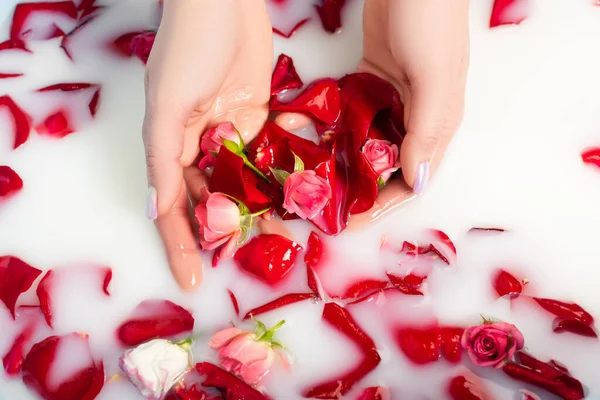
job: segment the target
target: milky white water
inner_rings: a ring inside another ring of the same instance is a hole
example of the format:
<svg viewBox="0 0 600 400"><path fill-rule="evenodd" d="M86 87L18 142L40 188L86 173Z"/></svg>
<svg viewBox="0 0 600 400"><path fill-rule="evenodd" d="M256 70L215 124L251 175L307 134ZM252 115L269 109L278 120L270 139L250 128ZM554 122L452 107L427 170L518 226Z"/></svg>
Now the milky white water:
<svg viewBox="0 0 600 400"><path fill-rule="evenodd" d="M514 322L525 335L528 351L542 359L557 358L590 389L590 398L600 395L600 342L567 334L553 334L550 316L530 307L509 308L505 302L494 300L489 277L496 267L506 267L531 281L528 290L542 296L578 302L593 315L600 317L598 241L600 221L600 170L581 164L580 152L588 146L600 146L600 9L589 0L535 0L528 19L520 26L488 29L491 0L476 0L471 8L472 50L465 119L428 191L377 225L359 233L346 233L329 244L340 257L322 279L343 288L357 277L379 277L397 261L378 251L382 234L387 234L394 245L417 238L426 227L444 230L453 240L459 252L455 268L435 268L428 280L428 296L420 299L397 296L352 306L352 314L377 343L383 362L359 386L390 386L394 399L445 399L443 383L459 369L442 360L422 369L411 366L390 338L391 324L409 321L425 321L435 316L443 323L479 324L479 314ZM0 112L0 164L12 166L24 180L24 190L0 206L0 254L14 254L40 269L69 268L55 287L55 333L64 334L76 331L89 333L94 356L104 359L108 377L118 372L118 349L113 336L114 329L143 298L167 298L193 311L197 333L205 335L196 346L195 361L216 359L205 344L210 334L236 319L225 288L235 292L243 312L289 291L306 291L304 267L300 262L282 288L275 291L244 275L228 262L205 270L205 282L195 294L181 294L169 273L158 235L144 214L146 187L144 156L140 132L143 110L143 66L137 59L119 60L91 45L81 45L72 64L54 41L32 43L33 55L7 52L0 54L0 72L25 72L26 78L0 81L0 94L11 94L33 113L56 99L33 98L28 91L62 81L85 81L102 84L103 96L95 122L80 120L81 130L62 140L51 140L33 133L25 145L13 152L7 114ZM288 347L294 358L291 373L276 367L263 383L276 399L296 399L302 389L336 375L359 360L354 346L320 321L322 305L307 301L263 315L267 326L285 318L287 324L278 333L278 339ZM316 17L288 40L275 37L276 55L283 51L292 57L305 83L322 76L337 76L354 71L361 54L361 1L352 0L344 15L344 32L332 36L324 34ZM90 25L86 43L153 26L155 1L121 0ZM482 376L499 399L511 399L521 386L490 370L473 369ZM95 280L80 271L92 265L110 265L114 273L110 298L103 294ZM15 400L35 399L18 379L12 379L0 375L0 399ZM134 387L121 379L108 382L98 399L140 399ZM5 353L19 329L4 307L0 307L0 355ZM311 229L305 222L288 223L298 241L304 245ZM503 234L466 234L472 226L506 228ZM7 20L15 0L0 1L0 20ZM36 304L33 290L20 298L20 304ZM8 19L0 29L1 38L7 37ZM36 342L49 335L48 329L39 333ZM298 14L313 13L299 6Z"/></svg>

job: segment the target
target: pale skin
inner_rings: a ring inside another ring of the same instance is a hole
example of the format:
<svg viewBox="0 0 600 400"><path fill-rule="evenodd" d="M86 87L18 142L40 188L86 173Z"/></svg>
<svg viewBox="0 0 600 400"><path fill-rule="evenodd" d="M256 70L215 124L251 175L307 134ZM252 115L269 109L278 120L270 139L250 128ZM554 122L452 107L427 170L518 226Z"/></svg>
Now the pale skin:
<svg viewBox="0 0 600 400"><path fill-rule="evenodd" d="M167 0L164 5L163 18L147 67L146 84L146 112L143 131L147 159L149 186L149 217L153 219L164 243L173 276L182 289L191 290L202 282L202 263L194 233L195 228L188 211L188 204L198 198L199 188L205 184L205 177L193 164L199 153L199 139L207 127L224 120L231 120L249 143L267 119L273 58L272 29L263 0ZM404 179L391 182L383 189L373 209L352 219L351 226L372 222L412 197L426 186L429 174L423 175L423 163L428 163L427 172L434 173L462 117L465 84L469 58L468 0L365 0L364 17L364 56L359 68L387 79L399 90L406 108L405 122L408 133L400 151ZM307 122L300 116L285 116L276 122L296 128Z"/></svg>

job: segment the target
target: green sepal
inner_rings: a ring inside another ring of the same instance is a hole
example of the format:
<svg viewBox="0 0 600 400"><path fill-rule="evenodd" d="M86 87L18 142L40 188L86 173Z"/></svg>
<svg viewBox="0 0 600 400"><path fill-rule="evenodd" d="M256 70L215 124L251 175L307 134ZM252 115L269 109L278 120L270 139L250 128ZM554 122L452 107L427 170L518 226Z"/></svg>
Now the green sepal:
<svg viewBox="0 0 600 400"><path fill-rule="evenodd" d="M305 168L302 159L292 152L292 153L294 156L295 163L294 164L294 172L297 172L304 171Z"/></svg>
<svg viewBox="0 0 600 400"><path fill-rule="evenodd" d="M285 181L291 174L288 172L282 169L278 168L270 168L271 172L277 181L283 186L285 182Z"/></svg>

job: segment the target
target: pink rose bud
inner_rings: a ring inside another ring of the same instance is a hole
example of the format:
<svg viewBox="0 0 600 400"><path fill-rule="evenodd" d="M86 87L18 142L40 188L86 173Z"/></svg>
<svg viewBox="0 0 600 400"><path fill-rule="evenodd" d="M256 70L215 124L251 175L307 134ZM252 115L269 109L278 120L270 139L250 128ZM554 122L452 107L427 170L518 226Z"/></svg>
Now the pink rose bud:
<svg viewBox="0 0 600 400"><path fill-rule="evenodd" d="M216 161L216 154L218 154L223 143L223 139L224 139L234 142L239 145L242 145L240 136L235 129L233 124L230 122L223 122L205 132L202 137L200 145L203 155L203 156L199 163L199 168L203 170L210 166L214 166Z"/></svg>
<svg viewBox="0 0 600 400"><path fill-rule="evenodd" d="M324 179L316 175L315 171L309 170L294 172L285 180L284 187L284 199L283 206L289 213L298 215L301 219L312 219L326 206L332 195L332 191L328 182Z"/></svg>
<svg viewBox="0 0 600 400"><path fill-rule="evenodd" d="M399 153L397 145L385 140L369 139L363 147L362 152L364 156L371 165L374 170L381 178L385 182L389 179L392 174L399 169L398 164Z"/></svg>
<svg viewBox="0 0 600 400"><path fill-rule="evenodd" d="M241 234L241 218L240 211L237 204L232 200L221 193L209 193L205 188L202 198L195 210L195 215L200 227L200 243L203 250L213 250L223 245L220 255L221 259L226 259L230 258L234 251Z"/></svg>
<svg viewBox="0 0 600 400"><path fill-rule="evenodd" d="M256 385L263 377L267 375L275 359L275 353L270 342L266 341L260 341L258 336L254 332L242 331L237 328L228 328L215 334L209 344L214 349L218 350L219 357L221 361L221 366L226 370L238 376L250 385Z"/></svg>
<svg viewBox="0 0 600 400"><path fill-rule="evenodd" d="M508 361L512 359L516 351L520 349L524 346L524 338L521 332L514 325L503 322L497 322L495 323L485 323L481 325L469 328L464 332L461 340L461 344L467 351L470 358L475 365L482 366L491 366L495 368L501 368Z"/></svg>

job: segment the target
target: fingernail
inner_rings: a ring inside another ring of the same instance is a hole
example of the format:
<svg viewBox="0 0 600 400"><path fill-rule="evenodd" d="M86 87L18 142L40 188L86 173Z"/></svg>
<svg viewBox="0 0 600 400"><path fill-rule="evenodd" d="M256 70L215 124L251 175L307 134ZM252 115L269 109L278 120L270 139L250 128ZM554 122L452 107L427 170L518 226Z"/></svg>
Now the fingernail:
<svg viewBox="0 0 600 400"><path fill-rule="evenodd" d="M148 219L152 220L156 220L158 211L157 210L157 190L153 186L149 186L146 202L146 212Z"/></svg>
<svg viewBox="0 0 600 400"><path fill-rule="evenodd" d="M429 177L429 168L430 162L421 162L418 166L414 184L413 188L413 192L418 195L421 195L424 191L427 185Z"/></svg>

